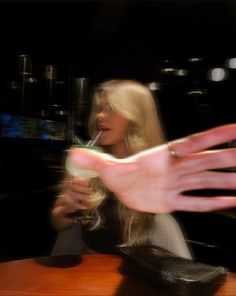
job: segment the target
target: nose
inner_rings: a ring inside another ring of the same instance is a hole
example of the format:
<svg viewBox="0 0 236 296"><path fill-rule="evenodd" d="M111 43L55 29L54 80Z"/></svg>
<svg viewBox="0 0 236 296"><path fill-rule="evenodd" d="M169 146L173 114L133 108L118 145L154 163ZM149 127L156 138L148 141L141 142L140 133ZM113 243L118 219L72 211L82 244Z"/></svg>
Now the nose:
<svg viewBox="0 0 236 296"><path fill-rule="evenodd" d="M103 121L105 118L105 113L101 111L102 112L97 113L96 117L97 121Z"/></svg>

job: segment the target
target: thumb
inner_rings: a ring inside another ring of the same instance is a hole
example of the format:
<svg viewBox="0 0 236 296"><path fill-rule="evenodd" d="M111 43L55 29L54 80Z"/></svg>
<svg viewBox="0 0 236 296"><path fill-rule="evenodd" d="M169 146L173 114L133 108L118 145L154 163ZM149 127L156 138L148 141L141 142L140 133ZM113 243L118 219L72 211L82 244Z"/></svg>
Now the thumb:
<svg viewBox="0 0 236 296"><path fill-rule="evenodd" d="M104 153L89 149L85 148L74 148L76 149L72 149L69 153L69 157L72 164L77 166L83 169L95 170L98 173L106 167L110 162L110 161L116 159L112 156Z"/></svg>

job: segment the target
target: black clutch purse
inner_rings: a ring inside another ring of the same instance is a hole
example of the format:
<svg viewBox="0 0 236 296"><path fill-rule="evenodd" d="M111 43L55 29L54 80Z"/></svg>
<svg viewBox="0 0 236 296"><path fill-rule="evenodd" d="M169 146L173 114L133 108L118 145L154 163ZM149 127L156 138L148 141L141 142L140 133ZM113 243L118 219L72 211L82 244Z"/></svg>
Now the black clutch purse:
<svg viewBox="0 0 236 296"><path fill-rule="evenodd" d="M124 258L123 262L119 268L120 273L131 274L137 276L148 281L157 286L158 291L162 292L166 296L174 295L183 296L211 296L215 294L218 289L226 280L227 274L227 270L224 268L201 263L193 260L187 259L177 256L170 252L158 246L148 246L131 246L119 247L119 252Z"/></svg>

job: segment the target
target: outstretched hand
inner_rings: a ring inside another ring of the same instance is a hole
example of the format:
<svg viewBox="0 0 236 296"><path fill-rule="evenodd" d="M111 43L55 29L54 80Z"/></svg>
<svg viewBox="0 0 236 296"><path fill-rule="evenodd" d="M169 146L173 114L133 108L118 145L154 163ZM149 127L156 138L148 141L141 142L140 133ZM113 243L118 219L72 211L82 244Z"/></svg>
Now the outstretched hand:
<svg viewBox="0 0 236 296"><path fill-rule="evenodd" d="M156 213L165 213L175 211L193 211L200 212L211 211L233 207L236 207L236 197L222 196L209 197L199 196L188 196L183 194L184 191L199 189L236 189L236 173L213 171L215 169L232 167L236 166L236 149L206 150L211 147L221 144L236 138L236 124L230 124L199 133L171 142L171 145L166 144L153 148L144 151L124 159L117 159L107 154L87 149L79 148L71 149L70 154L71 159L78 167L95 170L99 175L104 184L110 191L114 192L119 200L127 206L136 210L140 211Z"/></svg>

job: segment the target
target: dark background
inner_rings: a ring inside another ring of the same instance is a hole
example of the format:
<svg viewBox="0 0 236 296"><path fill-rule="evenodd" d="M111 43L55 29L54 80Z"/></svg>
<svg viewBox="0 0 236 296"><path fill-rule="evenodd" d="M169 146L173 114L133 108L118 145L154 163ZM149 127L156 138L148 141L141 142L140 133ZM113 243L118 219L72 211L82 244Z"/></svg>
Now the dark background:
<svg viewBox="0 0 236 296"><path fill-rule="evenodd" d="M145 82L162 81L162 91L158 95L169 137L174 138L202 129L222 123L234 121L234 94L235 70L232 70L227 81L220 83L212 83L207 80L207 71L212 67L224 67L227 59L235 56L236 7L235 1L78 1L0 1L1 49L0 93L3 99L9 100L9 91L7 87L9 81L16 79L18 68L17 54L29 54L32 60L33 74L38 81L42 80L44 66L50 64L55 65L58 69L58 80L66 82L72 77L89 77L91 85L105 79L116 78L131 78ZM180 79L162 75L161 69L168 66L187 69L191 71L189 76ZM194 83L207 92L204 98L186 97L185 93L193 87ZM191 64L188 59L193 57L199 57L204 60L198 65ZM66 105L68 98L65 94L60 100ZM44 99L35 95L34 102ZM201 118L207 113L208 119Z"/></svg>
<svg viewBox="0 0 236 296"><path fill-rule="evenodd" d="M135 79L145 83L158 82L161 88L155 91L168 139L173 139L214 126L235 121L235 70L225 69L229 72L227 79L220 82L211 82L206 75L212 67L226 67L226 59L236 57L236 1L78 1L0 1L0 95L2 112L6 112L6 104L13 104L9 83L18 77L18 54L29 54L32 60L32 72L37 81L34 86L35 90L32 94L33 104L38 105L43 98L43 66L48 65L56 65L58 69L58 80L63 86L56 99L68 112L68 106L70 81L77 77L88 77L91 86L106 79L117 78L126 78ZM49 213L56 192L56 185L61 176L60 167L64 149L68 147L69 142L43 141L1 138L1 169L4 176L1 183L0 212L0 257L4 260L49 254L56 234L50 226ZM190 240L199 242L193 245L199 260L216 264L223 264L235 269L234 243L231 235L235 228L235 220L226 216L217 214L188 214L180 213L179 216ZM162 69L170 67L176 69L187 69L188 76L179 77L174 74L165 74ZM193 88L203 92L199 95L188 95ZM190 61L193 57L201 58L197 64Z"/></svg>
<svg viewBox="0 0 236 296"><path fill-rule="evenodd" d="M184 59L197 55L204 56L209 61L217 61L222 62L224 58L235 54L235 14L236 6L234 1L1 1L1 43L2 67L7 68L14 64L13 60L16 54L23 52L31 54L35 70L42 65L47 63L68 65L71 61L76 69L76 74L83 75L99 79L107 75L123 75L132 76L146 80L155 78L159 60L165 58L179 58Z"/></svg>

